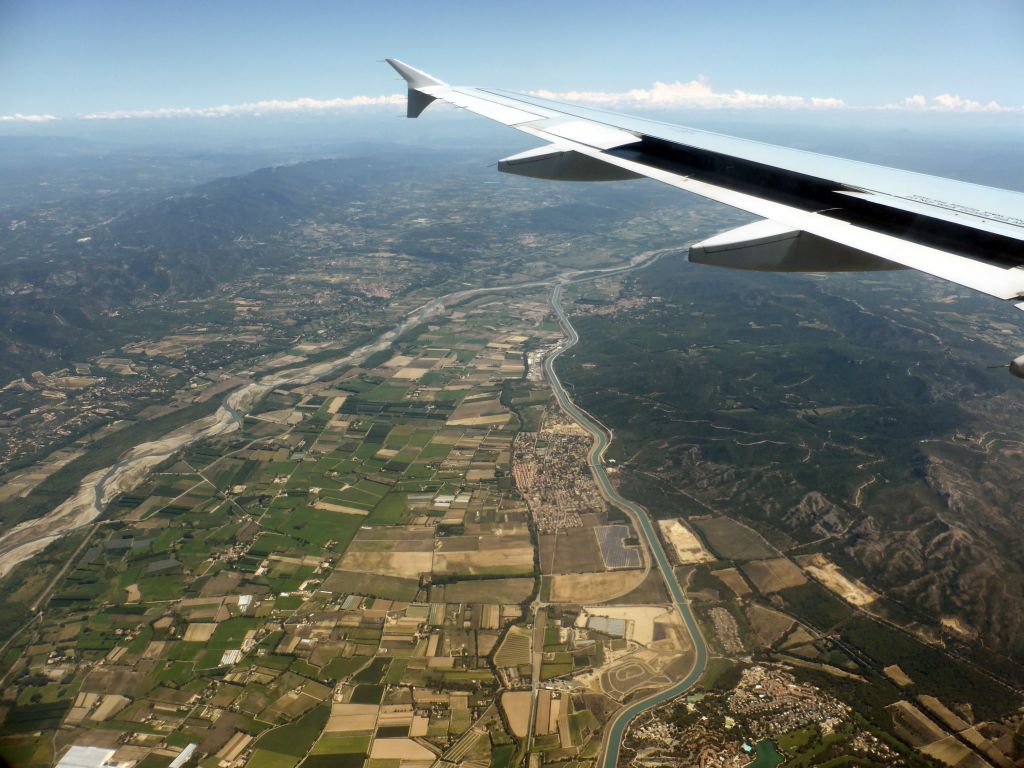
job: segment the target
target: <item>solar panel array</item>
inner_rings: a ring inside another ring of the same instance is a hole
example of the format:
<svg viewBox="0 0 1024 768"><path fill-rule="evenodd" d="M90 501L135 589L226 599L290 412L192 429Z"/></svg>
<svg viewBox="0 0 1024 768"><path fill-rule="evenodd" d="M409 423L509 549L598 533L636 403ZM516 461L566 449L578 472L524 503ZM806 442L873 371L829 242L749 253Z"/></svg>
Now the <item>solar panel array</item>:
<svg viewBox="0 0 1024 768"><path fill-rule="evenodd" d="M638 547L625 545L625 539L630 536L631 530L629 526L621 524L599 526L594 529L606 567L610 569L637 568L643 564Z"/></svg>

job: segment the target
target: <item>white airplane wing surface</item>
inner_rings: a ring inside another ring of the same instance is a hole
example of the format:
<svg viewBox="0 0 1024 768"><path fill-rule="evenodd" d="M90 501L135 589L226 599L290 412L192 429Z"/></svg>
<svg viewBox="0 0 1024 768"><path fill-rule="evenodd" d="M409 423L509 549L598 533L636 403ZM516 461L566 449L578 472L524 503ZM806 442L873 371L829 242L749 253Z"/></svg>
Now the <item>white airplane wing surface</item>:
<svg viewBox="0 0 1024 768"><path fill-rule="evenodd" d="M495 89L451 86L394 58L386 60L408 82L408 117L417 117L433 101L440 100L532 135L549 143L499 161L499 171L554 180L601 181L647 177L760 216L763 220L716 236L690 247L690 261L742 269L813 272L913 268L1024 307L1024 194L741 139L652 120ZM1010 366L1015 375L1024 375L1024 355Z"/></svg>

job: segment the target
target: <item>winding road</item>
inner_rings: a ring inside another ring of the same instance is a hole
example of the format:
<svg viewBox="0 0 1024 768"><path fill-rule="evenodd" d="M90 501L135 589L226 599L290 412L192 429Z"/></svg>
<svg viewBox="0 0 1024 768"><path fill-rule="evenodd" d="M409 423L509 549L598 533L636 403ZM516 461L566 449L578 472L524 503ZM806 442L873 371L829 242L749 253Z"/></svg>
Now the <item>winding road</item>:
<svg viewBox="0 0 1024 768"><path fill-rule="evenodd" d="M673 686L634 703L618 712L607 726L604 737L602 764L604 768L616 768L622 737L629 722L639 714L684 693L697 683L706 668L708 653L706 643L659 539L647 514L641 506L621 496L609 480L603 464L603 456L610 443L610 434L606 429L574 403L564 388L554 368L556 358L579 342L579 336L562 307L561 301L564 285L592 280L605 274L570 280L555 286L551 293L550 303L567 338L566 342L559 346L544 360L544 368L560 406L567 414L594 436L594 442L587 456L604 497L631 517L637 529L641 531L670 592L673 601L691 636L695 651L693 666L688 674Z"/></svg>

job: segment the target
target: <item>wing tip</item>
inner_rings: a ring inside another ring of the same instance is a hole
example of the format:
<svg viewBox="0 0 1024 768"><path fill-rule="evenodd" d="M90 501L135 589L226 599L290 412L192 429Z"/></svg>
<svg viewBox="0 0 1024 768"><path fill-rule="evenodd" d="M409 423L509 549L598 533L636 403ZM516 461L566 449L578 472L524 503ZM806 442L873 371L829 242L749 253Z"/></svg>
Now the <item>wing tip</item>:
<svg viewBox="0 0 1024 768"><path fill-rule="evenodd" d="M384 60L406 81L408 87L407 96L407 118L417 118L429 104L433 102L436 98L422 89L447 85L438 79L397 59L389 58Z"/></svg>
<svg viewBox="0 0 1024 768"><path fill-rule="evenodd" d="M446 83L396 58L386 58L385 60L407 83L410 89L417 89L434 86L444 86Z"/></svg>

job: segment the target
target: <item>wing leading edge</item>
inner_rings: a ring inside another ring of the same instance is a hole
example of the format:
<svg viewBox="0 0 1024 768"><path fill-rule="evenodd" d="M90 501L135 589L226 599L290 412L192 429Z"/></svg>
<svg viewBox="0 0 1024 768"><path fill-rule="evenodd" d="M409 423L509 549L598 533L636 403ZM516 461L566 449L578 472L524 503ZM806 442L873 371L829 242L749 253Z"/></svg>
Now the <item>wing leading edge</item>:
<svg viewBox="0 0 1024 768"><path fill-rule="evenodd" d="M386 60L408 82L408 117L417 117L433 101L440 100L537 137L549 144L499 161L500 171L546 179L596 181L647 177L768 219L718 236L690 247L691 261L741 269L812 272L912 268L1014 303L1024 310L1024 194L796 150L507 91L452 86L396 59ZM1011 365L1011 372L1024 378L1024 355Z"/></svg>

